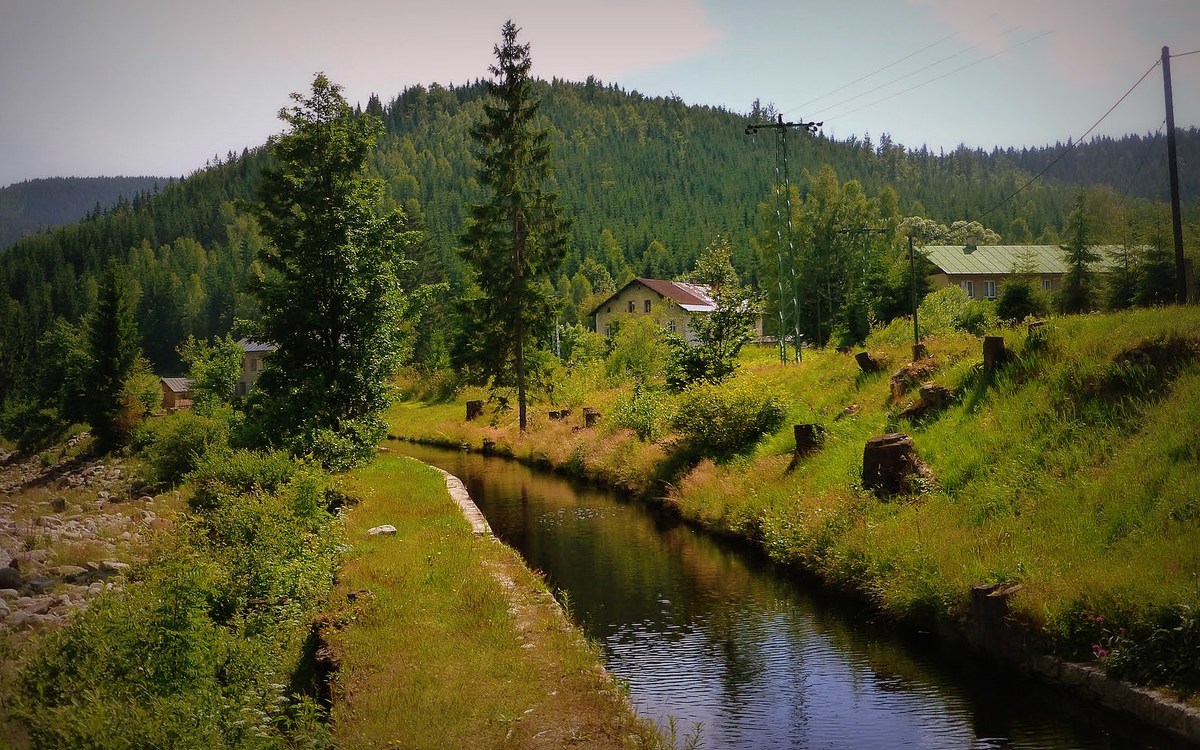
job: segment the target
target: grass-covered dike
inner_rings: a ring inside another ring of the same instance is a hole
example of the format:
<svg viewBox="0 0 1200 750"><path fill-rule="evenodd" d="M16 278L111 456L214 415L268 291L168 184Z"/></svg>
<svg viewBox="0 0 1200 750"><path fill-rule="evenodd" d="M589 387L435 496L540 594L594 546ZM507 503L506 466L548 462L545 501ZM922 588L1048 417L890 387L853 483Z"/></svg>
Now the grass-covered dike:
<svg viewBox="0 0 1200 750"><path fill-rule="evenodd" d="M488 395L471 389L443 399L444 384L415 376L404 383L411 400L391 411L392 432L399 437L489 450L606 483L668 504L684 518L718 533L751 540L777 561L812 572L833 588L853 593L895 618L962 633L970 611L971 587L986 583L1018 584L1009 600L1007 628L1020 633L1028 650L1097 666L1115 678L1158 687L1194 703L1200 690L1200 367L1200 311L1192 307L1053 318L1031 334L1025 326L987 331L1005 337L1010 358L994 372L983 372L981 337L951 330L925 340L930 356L911 367L911 331L898 325L873 333L865 348L887 366L875 374L862 373L851 353L805 350L801 364L780 364L775 349L747 350L735 377L708 395L685 391L681 396L632 382L600 359L570 367L538 410L527 435L517 433L514 416L489 404L482 419L465 422L464 401ZM861 489L863 446L870 436L905 431L932 474L899 496L883 497ZM714 399L745 423L763 419L762 404L781 404L786 417L732 455L719 434L737 428L693 417ZM825 429L822 447L794 462L792 424L817 423ZM913 410L921 384L942 385L952 396L941 410ZM583 428L584 405L604 414L596 427ZM549 410L572 409L567 419L550 419Z"/></svg>

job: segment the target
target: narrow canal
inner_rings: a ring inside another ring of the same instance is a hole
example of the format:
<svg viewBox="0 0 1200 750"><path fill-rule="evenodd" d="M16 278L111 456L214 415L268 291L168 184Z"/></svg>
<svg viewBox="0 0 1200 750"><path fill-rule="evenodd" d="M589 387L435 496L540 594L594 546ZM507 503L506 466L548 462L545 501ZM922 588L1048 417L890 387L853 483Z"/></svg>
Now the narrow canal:
<svg viewBox="0 0 1200 750"><path fill-rule="evenodd" d="M684 730L701 723L702 748L1098 748L1170 748L1183 747L1131 722L1076 702L1037 683L1007 676L979 661L939 651L933 640L875 623L870 615L814 592L760 560L637 503L509 461L440 448L392 442L390 448L458 475L500 538L521 552L530 566L542 571L588 636L602 644L608 670L627 683L638 712L663 724L672 715Z"/></svg>

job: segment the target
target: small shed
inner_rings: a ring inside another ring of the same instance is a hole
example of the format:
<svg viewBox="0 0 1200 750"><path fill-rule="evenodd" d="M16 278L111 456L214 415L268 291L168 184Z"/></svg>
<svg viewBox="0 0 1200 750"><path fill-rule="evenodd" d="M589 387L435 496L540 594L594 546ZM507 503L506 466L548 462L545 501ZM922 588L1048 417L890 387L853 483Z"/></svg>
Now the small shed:
<svg viewBox="0 0 1200 750"><path fill-rule="evenodd" d="M160 383L163 394L163 409L168 410L174 410L182 408L190 408L192 404L192 382L189 378L177 377L160 377Z"/></svg>

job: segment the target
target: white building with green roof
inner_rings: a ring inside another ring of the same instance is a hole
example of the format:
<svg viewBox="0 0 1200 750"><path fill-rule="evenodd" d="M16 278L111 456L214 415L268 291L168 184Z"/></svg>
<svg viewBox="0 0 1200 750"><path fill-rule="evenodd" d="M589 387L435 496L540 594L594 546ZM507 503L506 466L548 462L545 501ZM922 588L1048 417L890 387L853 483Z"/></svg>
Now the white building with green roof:
<svg viewBox="0 0 1200 750"><path fill-rule="evenodd" d="M1053 292L1061 287L1061 278L1067 272L1066 251L1062 245L955 245L951 246L926 246L922 249L935 268L931 276L936 287L959 285L971 298L988 299L997 297L999 288L1006 280L1019 273L1039 281L1043 290ZM1100 272L1108 270L1116 254L1117 246L1106 245L1091 247L1100 257L1093 270Z"/></svg>

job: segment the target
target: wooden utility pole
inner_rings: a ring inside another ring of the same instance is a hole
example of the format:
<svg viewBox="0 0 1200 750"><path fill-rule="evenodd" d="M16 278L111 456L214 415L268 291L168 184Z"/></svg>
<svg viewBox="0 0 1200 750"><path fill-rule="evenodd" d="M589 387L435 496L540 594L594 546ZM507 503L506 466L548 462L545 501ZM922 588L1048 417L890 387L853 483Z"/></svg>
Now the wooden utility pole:
<svg viewBox="0 0 1200 750"><path fill-rule="evenodd" d="M1177 286L1177 301L1180 305L1187 303L1187 286L1182 229L1177 152L1174 119L1169 47L1165 46L1161 48L1166 114L1166 123L1173 234L1176 264Z"/></svg>

